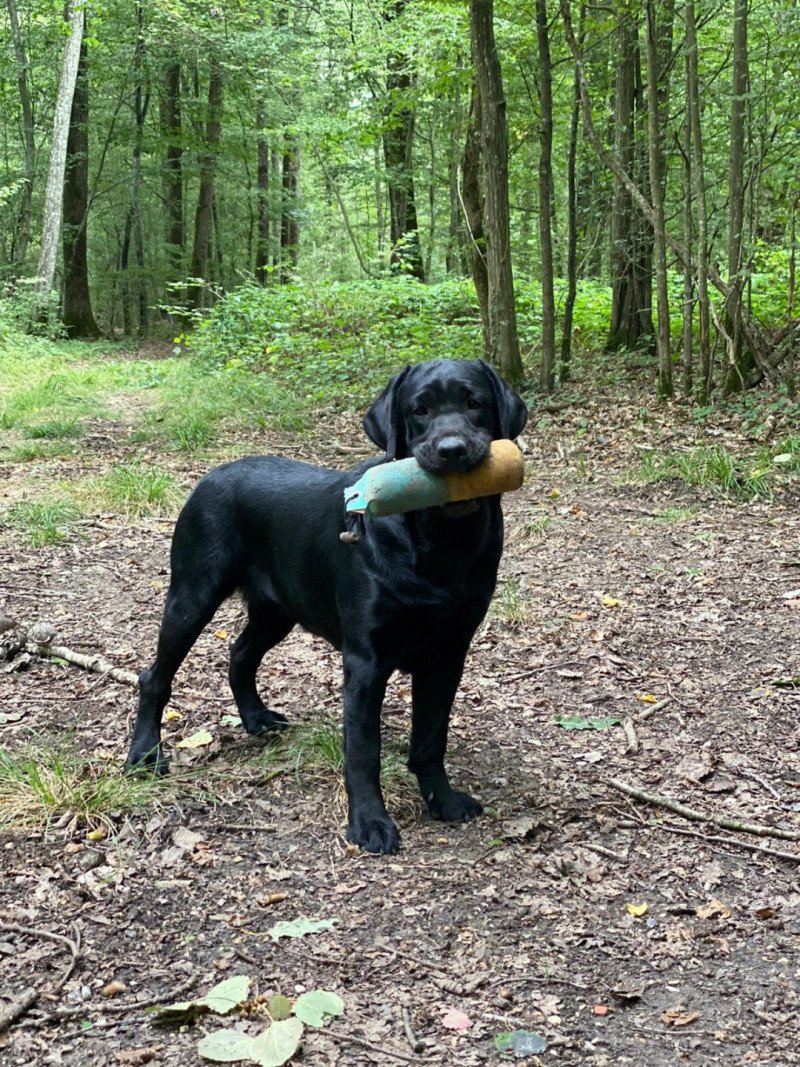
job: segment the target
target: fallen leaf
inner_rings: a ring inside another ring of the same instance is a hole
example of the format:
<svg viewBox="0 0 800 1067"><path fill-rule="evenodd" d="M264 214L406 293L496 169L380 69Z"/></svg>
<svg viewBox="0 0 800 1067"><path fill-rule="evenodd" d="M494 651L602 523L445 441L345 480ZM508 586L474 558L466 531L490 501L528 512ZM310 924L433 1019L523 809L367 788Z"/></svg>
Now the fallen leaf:
<svg viewBox="0 0 800 1067"><path fill-rule="evenodd" d="M228 636L228 632L223 629L217 629L214 633L214 637L221 640L225 640Z"/></svg>
<svg viewBox="0 0 800 1067"><path fill-rule="evenodd" d="M696 907L696 914L698 918L705 919L711 919L716 918L723 919L728 919L731 915L731 909L717 899L713 899L707 904Z"/></svg>
<svg viewBox="0 0 800 1067"><path fill-rule="evenodd" d="M495 1039L495 1048L500 1052L512 1052L515 1058L522 1059L533 1055L537 1055L547 1050L547 1040L537 1033L524 1030L517 1030L512 1032L505 1032L498 1035Z"/></svg>
<svg viewBox="0 0 800 1067"><path fill-rule="evenodd" d="M634 917L640 917L645 915L649 909L649 905L645 902L640 904L628 903L626 905L626 909L629 914Z"/></svg>
<svg viewBox="0 0 800 1067"><path fill-rule="evenodd" d="M301 1020L296 1017L272 1023L268 1030L252 1041L249 1056L261 1067L282 1067L296 1052L300 1042L304 1028Z"/></svg>
<svg viewBox="0 0 800 1067"><path fill-rule="evenodd" d="M299 996L295 1002L293 1010L295 1015L303 1022L309 1026L318 1027L324 1026L328 1019L342 1015L344 1008L344 1002L337 994L323 990L313 990Z"/></svg>
<svg viewBox="0 0 800 1067"><path fill-rule="evenodd" d="M261 906L271 906L287 899L289 895L287 891L277 891L255 899L256 903Z"/></svg>
<svg viewBox="0 0 800 1067"><path fill-rule="evenodd" d="M567 730L604 730L614 725L619 724L620 720L618 716L596 717L592 716L588 717L574 716L559 716L554 721L555 725Z"/></svg>
<svg viewBox="0 0 800 1067"><path fill-rule="evenodd" d="M445 1028L457 1031L469 1029L473 1024L471 1019L464 1013L456 1009L445 1009L442 1016L442 1024Z"/></svg>
<svg viewBox="0 0 800 1067"><path fill-rule="evenodd" d="M574 621L586 621L589 617L589 612L584 610L585 611L576 611L570 615L570 619Z"/></svg>
<svg viewBox="0 0 800 1067"><path fill-rule="evenodd" d="M647 693L642 693L636 692L636 699L641 702L650 704L657 703L658 699L655 695Z"/></svg>
<svg viewBox="0 0 800 1067"><path fill-rule="evenodd" d="M283 937L301 937L313 933L332 928L337 920L333 919L325 919L313 920L301 915L298 919L291 921L283 921L276 924L267 931L270 937L276 941Z"/></svg>
<svg viewBox="0 0 800 1067"><path fill-rule="evenodd" d="M593 1014L599 1016L606 1016L609 1012L609 1006L602 1004L596 1004L593 1008Z"/></svg>
<svg viewBox="0 0 800 1067"><path fill-rule="evenodd" d="M204 747L210 745L213 741L213 736L208 729L202 729L176 743L176 747L184 749L194 749Z"/></svg>
<svg viewBox="0 0 800 1067"><path fill-rule="evenodd" d="M216 1062L236 1062L242 1060L253 1060L252 1051L254 1039L248 1035L236 1030L221 1030L209 1034L200 1041L197 1046L197 1052L202 1058Z"/></svg>
<svg viewBox="0 0 800 1067"><path fill-rule="evenodd" d="M614 597L608 595L604 595L601 599L602 606L608 608L615 608L621 606L622 602L618 599Z"/></svg>
<svg viewBox="0 0 800 1067"><path fill-rule="evenodd" d="M119 1050L114 1053L115 1062L126 1067L141 1067L146 1064L159 1057L163 1048L162 1044L148 1048L138 1048Z"/></svg>
<svg viewBox="0 0 800 1067"><path fill-rule="evenodd" d="M227 1014L247 999L251 979L245 976L234 976L214 985L202 998L163 1005L157 1005L145 1010L154 1015L154 1020L159 1026L178 1026L192 1021L200 1015L210 1011L220 1014Z"/></svg>
<svg viewBox="0 0 800 1067"><path fill-rule="evenodd" d="M662 1022L667 1025L678 1026L684 1026L692 1023L700 1017L700 1012L687 1012L682 1008L669 1008L660 1017Z"/></svg>
<svg viewBox="0 0 800 1067"><path fill-rule="evenodd" d="M101 991L101 995L108 998L116 996L127 991L127 986L122 982L118 980L114 980L103 987Z"/></svg>

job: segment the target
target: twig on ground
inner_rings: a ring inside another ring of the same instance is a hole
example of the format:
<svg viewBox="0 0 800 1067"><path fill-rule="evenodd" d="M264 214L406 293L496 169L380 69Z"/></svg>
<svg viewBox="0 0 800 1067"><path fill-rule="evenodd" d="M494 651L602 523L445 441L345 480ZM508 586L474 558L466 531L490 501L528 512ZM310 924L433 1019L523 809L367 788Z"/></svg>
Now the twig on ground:
<svg viewBox="0 0 800 1067"><path fill-rule="evenodd" d="M546 663L512 674L499 675L499 682L512 682L521 680L549 670L553 670L570 666L577 666L582 665L585 661L572 659L553 663Z"/></svg>
<svg viewBox="0 0 800 1067"><path fill-rule="evenodd" d="M635 730L633 721L630 717L621 721L621 725L627 741L627 746L624 754L632 754L638 752L639 748L638 739Z"/></svg>
<svg viewBox="0 0 800 1067"><path fill-rule="evenodd" d="M151 995L133 1002L119 1003L105 1003L93 1006L85 1004L75 1007L58 1009L37 1019L35 1025L39 1027L50 1024L56 1024L62 1020L81 1015L89 1015L93 1013L106 1015L111 1014L124 1014L131 1011L163 1004L167 998L171 1000L180 998L184 994L190 991L197 983L197 978L193 977L185 982L177 986L164 995L155 997Z"/></svg>
<svg viewBox="0 0 800 1067"><path fill-rule="evenodd" d="M627 862L627 856L623 856L610 849L597 845L593 843L583 842L580 847L582 847L618 862L622 863Z"/></svg>
<svg viewBox="0 0 800 1067"><path fill-rule="evenodd" d="M639 723L647 721L655 714L674 701L674 697L668 696L640 711L633 717L634 722Z"/></svg>
<svg viewBox="0 0 800 1067"><path fill-rule="evenodd" d="M404 1006L402 1012L404 1030L410 1046L414 1053L422 1053L425 1049L425 1044L417 1038L413 1030L409 1009Z"/></svg>
<svg viewBox="0 0 800 1067"><path fill-rule="evenodd" d="M72 956L67 968L55 985L52 992L58 992L71 976L80 954L80 941L79 934L76 941L59 934L37 928L23 926L16 924L0 924L0 932L19 934L25 936L34 936L66 946Z"/></svg>
<svg viewBox="0 0 800 1067"><path fill-rule="evenodd" d="M319 1032L324 1036L329 1037L339 1042L353 1044L371 1051L378 1057L389 1057L403 1062L417 1064L420 1060L415 1056L410 1056L392 1049L383 1044L379 1046L375 1044L350 1034L340 1033L328 1028Z"/></svg>
<svg viewBox="0 0 800 1067"><path fill-rule="evenodd" d="M776 849L733 838L729 838L718 835L709 835L679 827L663 822L651 824L654 828L661 829L684 836L688 836L699 839L705 842L723 844L728 846L741 848L756 854L761 853L800 864L800 853L792 853L784 850Z"/></svg>
<svg viewBox="0 0 800 1067"><path fill-rule="evenodd" d="M736 820L691 808L671 798L659 794L647 792L642 788L630 785L618 779L609 779L607 784L617 791L642 802L671 811L687 819L714 825L730 830L762 836L774 837L785 840L800 841L800 832L766 825Z"/></svg>
<svg viewBox="0 0 800 1067"><path fill-rule="evenodd" d="M7 1029L36 1002L38 995L37 991L32 988L28 988L20 994L12 999L9 1003L0 1009L0 1034Z"/></svg>
<svg viewBox="0 0 800 1067"><path fill-rule="evenodd" d="M775 788L774 786L763 778L755 773L746 769L739 768L739 773L748 778L755 781L770 793L776 800L780 801L781 799L779 792Z"/></svg>

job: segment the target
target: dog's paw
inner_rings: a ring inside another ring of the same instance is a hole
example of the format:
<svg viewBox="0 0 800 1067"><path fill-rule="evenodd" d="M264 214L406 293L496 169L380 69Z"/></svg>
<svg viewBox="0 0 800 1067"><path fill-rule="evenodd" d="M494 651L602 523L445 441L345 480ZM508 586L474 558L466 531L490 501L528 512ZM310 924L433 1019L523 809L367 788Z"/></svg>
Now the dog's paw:
<svg viewBox="0 0 800 1067"><path fill-rule="evenodd" d="M270 710L265 707L251 712L241 712L242 723L246 732L251 735L258 735L270 732L279 732L289 727L289 720L281 714Z"/></svg>
<svg viewBox="0 0 800 1067"><path fill-rule="evenodd" d="M400 835L395 825L388 815L376 817L356 817L351 819L347 831L347 840L359 846L367 852L379 854L393 854L399 851L400 845Z"/></svg>
<svg viewBox="0 0 800 1067"><path fill-rule="evenodd" d="M168 762L163 752L161 743L146 748L136 744L132 745L123 768L125 773L148 773L157 776L165 775L168 771Z"/></svg>
<svg viewBox="0 0 800 1067"><path fill-rule="evenodd" d="M427 801L430 814L435 819L455 823L468 821L482 814L483 808L479 801L468 794L463 792L450 791L447 795L439 797L433 796L429 797Z"/></svg>

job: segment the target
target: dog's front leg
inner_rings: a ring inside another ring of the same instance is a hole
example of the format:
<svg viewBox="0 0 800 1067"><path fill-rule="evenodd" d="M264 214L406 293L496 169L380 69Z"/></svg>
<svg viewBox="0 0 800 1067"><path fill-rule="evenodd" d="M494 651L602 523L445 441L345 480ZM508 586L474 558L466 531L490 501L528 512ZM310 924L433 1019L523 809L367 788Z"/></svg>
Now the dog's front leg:
<svg viewBox="0 0 800 1067"><path fill-rule="evenodd" d="M380 718L388 675L377 657L368 651L345 649L343 653L344 679L344 724L345 780L348 799L348 819L347 840L372 853L395 853L399 850L400 838L397 829L386 810L380 787L380 757L381 751Z"/></svg>
<svg viewBox="0 0 800 1067"><path fill-rule="evenodd" d="M412 728L409 761L409 769L417 776L421 793L433 818L451 822L467 821L482 813L482 805L469 794L452 790L444 766L450 712L462 675L466 649L454 648L441 652L439 656L432 655L430 662L420 664L412 673Z"/></svg>

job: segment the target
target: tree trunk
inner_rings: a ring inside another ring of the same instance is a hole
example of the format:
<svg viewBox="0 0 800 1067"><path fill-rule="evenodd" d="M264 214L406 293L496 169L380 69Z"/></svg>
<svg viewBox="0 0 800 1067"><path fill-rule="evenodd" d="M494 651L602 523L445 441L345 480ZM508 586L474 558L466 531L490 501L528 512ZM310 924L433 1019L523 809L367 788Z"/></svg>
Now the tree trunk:
<svg viewBox="0 0 800 1067"><path fill-rule="evenodd" d="M489 307L489 291L485 240L483 224L483 200L480 185L481 123L481 100L477 84L473 81L462 165L462 197L472 272L480 312L484 353L490 352Z"/></svg>
<svg viewBox="0 0 800 1067"><path fill-rule="evenodd" d="M489 291L489 349L486 354L511 384L519 384L523 373L517 331L513 275L511 258L508 183L508 137L506 107L500 63L494 36L493 15L493 0L470 0L470 23L473 58L481 100L481 141L483 154L486 192L484 210Z"/></svg>
<svg viewBox="0 0 800 1067"><path fill-rule="evenodd" d="M31 234L31 203L35 175L36 153L33 111L28 82L28 71L29 63L21 33L15 0L7 0L8 15L17 68L17 80L22 113L22 127L25 158L25 180L21 190L14 232L11 247L11 262L14 275L19 274L24 268L24 262Z"/></svg>
<svg viewBox="0 0 800 1067"><path fill-rule="evenodd" d="M553 197L552 166L553 117L552 106L552 70L546 0L536 0L536 16L539 64L538 86L540 106L539 201L539 224L542 302L542 324L540 386L544 392L552 392L555 382L555 310L551 216L551 204Z"/></svg>
<svg viewBox="0 0 800 1067"><path fill-rule="evenodd" d="M86 40L81 43L78 71L72 103L63 191L63 231L62 244L64 275L62 321L70 337L97 337L99 332L92 310L89 283L87 252L87 236L89 201L88 175L89 131L89 95Z"/></svg>
<svg viewBox="0 0 800 1067"><path fill-rule="evenodd" d="M690 102L691 64L688 47L684 54L685 88L683 147L683 241L688 253L693 248L693 217L692 202L693 198L691 110ZM694 296L693 267L691 254L683 263L682 324L682 368L683 392L686 399L693 396L694 377L693 340Z"/></svg>
<svg viewBox="0 0 800 1067"><path fill-rule="evenodd" d="M285 138L282 173L281 253L280 279L283 284L290 282L295 274L298 263L299 249L298 190L299 186L300 152L296 134L287 132Z"/></svg>
<svg viewBox="0 0 800 1067"><path fill-rule="evenodd" d="M746 385L746 375L753 365L749 355L744 349L742 336L743 246L745 179L744 181L746 96L748 89L748 0L734 0L729 173L728 296L725 309L726 315L728 366L725 383L726 394L740 390Z"/></svg>
<svg viewBox="0 0 800 1067"><path fill-rule="evenodd" d="M147 281L145 272L141 196L141 162L144 126L149 103L149 91L143 95L144 29L144 12L141 0L137 0L135 7L137 31L133 62L135 130L132 159L131 204L136 262L137 267L136 279L138 317L138 333L145 336L149 329L149 311Z"/></svg>
<svg viewBox="0 0 800 1067"><path fill-rule="evenodd" d="M704 405L707 401L712 387L712 375L710 329L710 303L708 285L708 226L705 185L704 158L701 123L697 39L694 0L685 0L685 24L688 77L687 93L690 115L693 182L697 217L697 286L699 321L700 384L699 399Z"/></svg>
<svg viewBox="0 0 800 1067"><path fill-rule="evenodd" d="M210 71L205 139L205 143L200 163L200 181L195 219L194 240L191 268L193 278L206 280L208 276L208 260L213 217L212 212L214 196L216 155L221 133L221 113L223 89L223 71L216 56L212 55L210 61ZM197 281L189 289L191 303L197 309L204 303L204 286Z"/></svg>
<svg viewBox="0 0 800 1067"><path fill-rule="evenodd" d="M464 229L459 186L459 171L462 139L464 122L463 105L460 88L457 82L452 99L452 119L450 133L448 160L448 183L450 212L449 216L448 237L445 256L445 264L448 275L464 276L468 268L465 252Z"/></svg>
<svg viewBox="0 0 800 1067"><path fill-rule="evenodd" d="M647 78L649 147L649 175L655 222L653 230L657 300L658 395L664 398L671 398L674 392L670 346L670 322L667 273L666 232L664 209L664 189L662 173L661 121L659 111L659 64L658 31L656 21L655 0L646 0Z"/></svg>
<svg viewBox="0 0 800 1067"><path fill-rule="evenodd" d="M392 51L387 58L386 94L387 98L384 116L383 148L390 207L391 252L390 264L396 270L424 281L424 268L421 254L415 196L413 169L413 154L415 115L406 98L412 84L409 56L401 51ZM384 10L383 19L389 24L400 18L406 6L406 0L395 0Z"/></svg>
<svg viewBox="0 0 800 1067"><path fill-rule="evenodd" d="M45 198L41 248L37 274L36 291L41 294L48 294L54 287L55 270L61 224L62 199L72 104L77 76L85 22L84 6L80 0L67 0L66 16L70 27L70 33L65 46L54 117L49 170Z"/></svg>
<svg viewBox="0 0 800 1067"><path fill-rule="evenodd" d="M266 139L266 110L263 98L259 97L256 120L258 128L257 147L257 233L255 263L255 278L263 286L268 280L270 229L269 200L269 146Z"/></svg>
<svg viewBox="0 0 800 1067"><path fill-rule="evenodd" d="M567 290L564 307L559 374L562 384L570 380L571 374L571 348L574 308L577 291L578 200L577 191L577 152L580 106L580 85L576 67L574 78L567 165ZM579 18L579 42L583 43L583 29L585 17L585 2L581 2Z"/></svg>
<svg viewBox="0 0 800 1067"><path fill-rule="evenodd" d="M184 236L183 203L183 161L180 74L180 64L175 62L166 69L164 77L164 93L161 110L161 120L162 132L167 144L164 166L166 223L165 235L170 268L170 281L180 279L183 270Z"/></svg>

